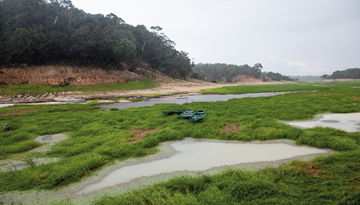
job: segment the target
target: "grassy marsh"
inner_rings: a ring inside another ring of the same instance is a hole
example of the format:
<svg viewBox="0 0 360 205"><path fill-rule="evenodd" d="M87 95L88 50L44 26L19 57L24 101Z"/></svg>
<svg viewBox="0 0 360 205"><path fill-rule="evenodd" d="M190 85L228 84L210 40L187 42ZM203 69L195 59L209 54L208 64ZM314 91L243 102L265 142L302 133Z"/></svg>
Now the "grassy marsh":
<svg viewBox="0 0 360 205"><path fill-rule="evenodd" d="M51 92L74 91L101 91L124 90L129 90L146 89L153 88L157 86L154 82L147 80L134 80L136 81L131 81L123 83L110 83L83 87L81 86L67 86L63 87L59 86L44 85L34 84L7 85L0 85L0 95L5 95L28 94L41 94Z"/></svg>
<svg viewBox="0 0 360 205"><path fill-rule="evenodd" d="M34 153L25 152L41 145L33 140L39 135L65 133L69 135L68 139L53 146L50 152L36 153L36 157L48 157L61 158L58 162L44 165L34 166L18 171L0 173L0 191L5 194L9 191L39 189L55 189L77 181L103 166L116 160L123 160L133 157L142 157L156 152L156 147L160 142L183 139L187 137L245 141L279 139L291 139L299 143L321 148L328 148L338 151L327 157L321 157L309 162L296 162L282 167L250 172L234 170L215 175L199 177L179 177L164 183L141 190L131 192L125 195L104 197L94 202L96 204L267 204L342 204L357 204L360 200L360 133L351 133L329 128L298 129L281 123L278 120L296 120L311 119L314 115L322 113L339 113L360 112L360 89L350 87L360 83L339 83L322 86L306 85L309 91L316 87L319 92L303 92L269 97L234 99L224 102L201 102L181 105L167 104L121 110L104 111L90 104L77 104L30 106L37 111L20 114L0 116L0 123L6 121L13 129L7 132L0 131L0 159L30 158ZM195 124L185 120L177 120L175 116L163 116L161 110L188 108L205 109L209 115L201 123ZM275 85L266 85L254 88L230 87L216 91L221 93L228 92L241 93L245 90L262 92L291 90L297 87L301 90L299 85ZM129 143L128 139L137 134L130 130L135 128L146 130L156 130L143 139ZM0 108L0 113L6 112L11 113L29 106L22 106ZM221 129L228 124L237 124L240 130L232 132L225 132Z"/></svg>
<svg viewBox="0 0 360 205"><path fill-rule="evenodd" d="M331 85L330 83L326 84L324 87L315 85L314 83L309 83L303 82L305 83L298 83L280 84L258 85L251 85L233 86L218 88L214 88L203 90L202 89L201 93L208 94L237 94L250 93L271 92L296 91L307 91L328 89ZM323 83L320 85L325 85Z"/></svg>

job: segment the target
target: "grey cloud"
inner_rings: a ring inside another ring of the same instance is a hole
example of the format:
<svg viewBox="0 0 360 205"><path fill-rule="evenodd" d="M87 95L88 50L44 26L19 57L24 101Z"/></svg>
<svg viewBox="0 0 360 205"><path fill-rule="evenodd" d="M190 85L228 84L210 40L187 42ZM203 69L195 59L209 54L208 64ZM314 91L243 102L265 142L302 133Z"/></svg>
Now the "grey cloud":
<svg viewBox="0 0 360 205"><path fill-rule="evenodd" d="M79 0L73 0L74 5L91 13L115 13L129 23L134 25L143 24L147 26L158 25L164 28L164 32L175 42L178 49L187 51L196 62L219 62L237 64L253 64L260 62L264 64L266 70L296 75L305 75L330 73L341 68L360 67L360 53L358 49L360 45L360 1L356 0L221 0L150 0L124 0L120 1L112 0L93 1Z"/></svg>

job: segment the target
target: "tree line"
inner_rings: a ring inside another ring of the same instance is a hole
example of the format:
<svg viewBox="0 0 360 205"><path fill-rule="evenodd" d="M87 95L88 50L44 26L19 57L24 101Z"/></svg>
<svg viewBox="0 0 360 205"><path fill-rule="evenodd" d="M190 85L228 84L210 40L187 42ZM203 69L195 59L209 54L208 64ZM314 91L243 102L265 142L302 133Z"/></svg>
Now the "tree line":
<svg viewBox="0 0 360 205"><path fill-rule="evenodd" d="M122 19L114 14L103 15L99 14L94 15L75 8L70 0L0 0L0 65L12 66L17 65L72 64L70 65L98 66L105 69L112 68L122 69L124 63L133 68L144 61L153 68L172 77L185 78L191 72L191 61L186 53L175 49L175 43L165 35L160 27L156 26L149 29L142 25L134 26L128 24Z"/></svg>
<svg viewBox="0 0 360 205"><path fill-rule="evenodd" d="M341 71L336 71L334 72L330 75L323 75L322 78L333 79L360 79L360 68L351 68Z"/></svg>
<svg viewBox="0 0 360 205"><path fill-rule="evenodd" d="M262 72L263 67L262 64L258 63L253 66L246 65L239 65L227 64L217 63L215 64L196 64L192 69L191 77L198 79L215 82L223 81L224 82L233 82L238 75L244 75L260 79L264 81L271 80L279 81L284 80L289 81L293 79L282 75L278 73L270 72Z"/></svg>

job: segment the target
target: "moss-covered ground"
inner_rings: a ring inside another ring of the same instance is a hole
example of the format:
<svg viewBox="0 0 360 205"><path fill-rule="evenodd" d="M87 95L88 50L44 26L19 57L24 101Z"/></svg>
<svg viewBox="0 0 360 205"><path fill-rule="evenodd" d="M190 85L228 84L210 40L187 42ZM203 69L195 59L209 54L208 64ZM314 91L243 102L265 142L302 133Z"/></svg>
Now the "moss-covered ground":
<svg viewBox="0 0 360 205"><path fill-rule="evenodd" d="M15 106L0 109L0 123L7 122L11 129L10 131L0 131L0 159L25 159L33 157L53 157L62 159L55 163L30 167L22 170L0 173L0 191L3 195L13 190L54 189L68 185L92 174L96 170L116 160L123 160L133 157L142 157L156 152L156 146L161 142L182 139L186 137L249 141L254 140L291 139L297 143L322 148L330 148L337 152L326 157L319 157L310 162L296 162L280 167L251 172L238 170L227 171L216 175L208 175L201 177L178 177L167 182L118 196L107 196L92 202L96 204L360 204L360 132L351 133L329 128L298 129L284 124L278 120L296 120L311 119L314 115L322 113L339 113L360 112L360 89L351 87L360 85L358 81L357 83L340 83L317 86L308 83L299 86L307 86L309 91L317 88L318 92L302 92L269 97L234 99L224 102L205 102L180 105L166 104L149 107L104 111L91 104L76 104L36 106ZM187 120L179 120L174 116L164 116L161 111L180 108L205 109L208 116L200 123L194 124ZM53 146L50 152L43 153L26 152L41 145L34 140L38 135L65 133L69 135L68 139ZM135 128L145 130L156 130L144 138L134 142L128 139L137 134L131 131ZM274 90L273 85L261 85L255 89L246 87L252 92L281 91L281 85ZM243 93L244 88L240 86L224 88L216 92L220 93ZM221 129L228 124L237 124L240 129L234 132L225 132ZM18 112L29 108L32 112Z"/></svg>

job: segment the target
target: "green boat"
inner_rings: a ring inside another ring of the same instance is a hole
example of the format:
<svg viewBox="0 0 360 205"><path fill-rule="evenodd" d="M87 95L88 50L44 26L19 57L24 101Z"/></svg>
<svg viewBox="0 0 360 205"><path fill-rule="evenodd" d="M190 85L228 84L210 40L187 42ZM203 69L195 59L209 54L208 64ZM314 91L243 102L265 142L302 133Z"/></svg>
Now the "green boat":
<svg viewBox="0 0 360 205"><path fill-rule="evenodd" d="M182 113L179 115L178 116L179 119L187 119L194 115L196 113L191 109L187 109L189 110L186 110Z"/></svg>
<svg viewBox="0 0 360 205"><path fill-rule="evenodd" d="M202 109L200 110L199 110L193 114L190 118L190 121L194 123L198 122L199 121L205 117L206 116L206 112Z"/></svg>
<svg viewBox="0 0 360 205"><path fill-rule="evenodd" d="M177 114L178 115L186 111L184 110L178 109L180 110L164 110L163 113L165 115L170 115Z"/></svg>

